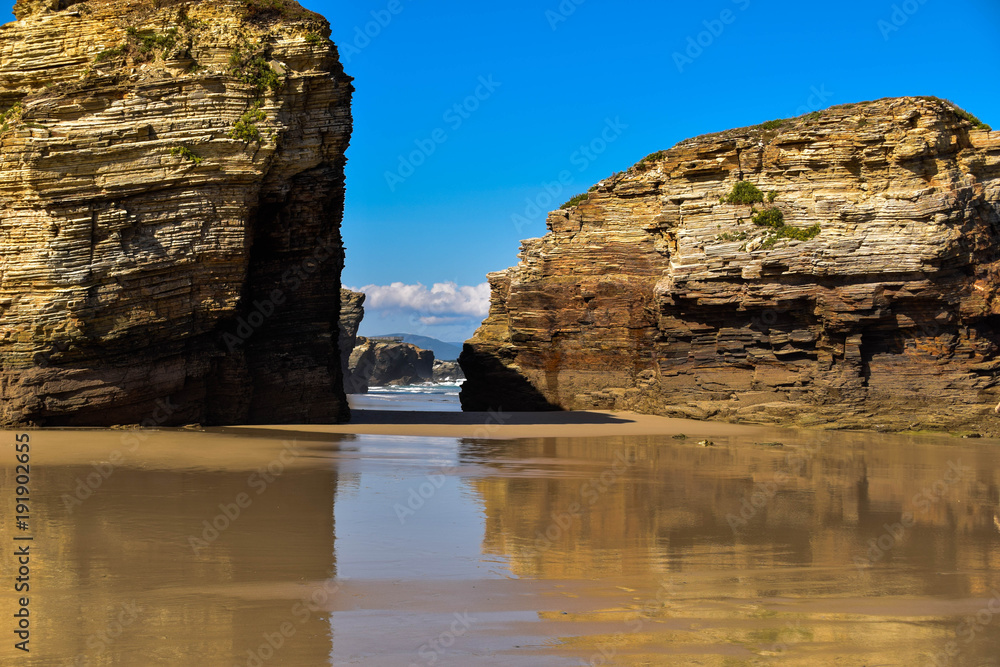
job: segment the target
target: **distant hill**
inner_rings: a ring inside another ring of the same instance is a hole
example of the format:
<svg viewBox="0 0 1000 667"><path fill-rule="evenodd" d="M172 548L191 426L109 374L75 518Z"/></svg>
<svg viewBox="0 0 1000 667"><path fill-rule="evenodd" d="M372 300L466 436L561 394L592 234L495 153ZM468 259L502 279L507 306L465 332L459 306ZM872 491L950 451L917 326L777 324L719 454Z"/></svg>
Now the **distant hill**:
<svg viewBox="0 0 1000 667"><path fill-rule="evenodd" d="M463 343L452 343L441 341L437 339L429 337L411 334L397 333L382 335L386 336L397 336L402 337L404 342L415 345L420 348L433 351L436 359L448 361L453 360L457 360L462 350Z"/></svg>

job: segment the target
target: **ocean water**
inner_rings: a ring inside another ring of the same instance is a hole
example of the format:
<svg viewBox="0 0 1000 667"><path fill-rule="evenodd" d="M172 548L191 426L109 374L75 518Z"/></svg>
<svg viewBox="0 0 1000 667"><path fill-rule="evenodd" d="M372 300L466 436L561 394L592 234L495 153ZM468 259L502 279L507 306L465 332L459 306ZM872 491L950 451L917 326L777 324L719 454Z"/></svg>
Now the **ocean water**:
<svg viewBox="0 0 1000 667"><path fill-rule="evenodd" d="M423 383L425 384L376 387L371 387L367 394L349 395L349 402L352 409L369 410L415 411L461 412L461 405L459 399L460 385L453 383Z"/></svg>
<svg viewBox="0 0 1000 667"><path fill-rule="evenodd" d="M521 440L328 434L293 429L220 428L201 431L37 430L0 433L7 453L0 466L0 494L7 508L0 523L2 595L0 665L418 666L705 665L999 665L1000 638L1000 443L939 437L779 430L741 436L721 427L709 443L681 435L529 438ZM445 404L453 392L438 386L427 392L400 388L363 397L381 410ZM18 485L30 491L25 529L14 522ZM28 654L14 647L22 609L27 609ZM15 468L15 446L28 442L29 480ZM14 547L30 549L29 573L19 575ZM16 576L27 576L31 591L14 592Z"/></svg>

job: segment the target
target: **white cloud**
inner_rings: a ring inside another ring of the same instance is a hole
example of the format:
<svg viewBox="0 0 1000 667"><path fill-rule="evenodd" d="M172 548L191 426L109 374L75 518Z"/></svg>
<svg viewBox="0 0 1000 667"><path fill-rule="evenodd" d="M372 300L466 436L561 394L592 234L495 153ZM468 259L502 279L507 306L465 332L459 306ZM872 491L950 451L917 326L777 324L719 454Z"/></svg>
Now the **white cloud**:
<svg viewBox="0 0 1000 667"><path fill-rule="evenodd" d="M419 316L419 323L430 326L435 326L453 324L465 322L469 318L463 317L450 317L428 316Z"/></svg>
<svg viewBox="0 0 1000 667"><path fill-rule="evenodd" d="M417 313L424 324L443 324L472 318L483 319L488 314L490 302L490 284L486 282L473 286L460 286L453 282L436 283L429 289L424 285L419 283L411 285L400 282L395 282L387 286L369 285L359 288L347 288L356 291L364 292L367 296L364 306L365 310Z"/></svg>

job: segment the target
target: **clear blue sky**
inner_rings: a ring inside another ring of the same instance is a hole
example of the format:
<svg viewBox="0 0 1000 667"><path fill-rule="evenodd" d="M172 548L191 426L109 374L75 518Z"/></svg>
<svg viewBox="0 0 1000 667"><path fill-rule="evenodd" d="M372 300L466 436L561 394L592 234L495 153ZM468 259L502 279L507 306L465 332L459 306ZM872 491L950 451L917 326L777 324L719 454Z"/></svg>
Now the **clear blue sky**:
<svg viewBox="0 0 1000 667"><path fill-rule="evenodd" d="M898 95L932 95L949 98L1000 130L1000 94L994 77L1000 58L1000 4L993 0L844 0L833 4L768 0L715 0L693 3L652 0L508 0L502 4L449 0L306 0L303 4L329 18L347 72L355 78L354 137L348 155L347 206L343 230L347 251L346 285L424 284L428 293L405 289L414 308L403 307L400 289L386 288L371 302L362 332L408 331L456 341L468 336L478 321L468 300L482 299L482 291L428 292L434 283L479 286L486 273L515 264L520 239L544 235L544 212L530 210L531 199L553 208L595 182L687 137L799 114L814 108ZM600 137L609 120L619 126L602 152L588 156L576 151ZM544 186L570 170L573 181L549 201ZM419 150L418 141L424 142L422 165L400 172L400 158ZM459 115L453 108L477 93L481 96ZM690 61L676 61L699 38ZM394 173L403 180L387 183L386 172Z"/></svg>
<svg viewBox="0 0 1000 667"><path fill-rule="evenodd" d="M564 169L572 172L573 182L556 197L551 209L597 181L655 151L692 136L799 114L813 108L899 95L933 95L951 99L1000 130L1000 93L993 79L1000 56L1000 4L993 0L911 0L907 3L859 0L825 3L754 0L716 0L698 3L594 0L509 0L504 3L400 0L388 26L369 25L370 43L358 36L390 0L310 1L304 4L328 17L348 73L356 78L355 132L349 156L347 209L343 229L348 254L344 282L352 286L452 282L467 286L483 282L485 274L515 264L520 239L544 235L544 214L526 215L529 206ZM399 172L399 156L410 154L439 127L447 136L410 176L390 189L385 172ZM445 112L475 93L481 76L501 84L460 124ZM599 155L574 154L601 134L608 119L629 126ZM474 321L448 328L428 327L423 334L455 339L467 336ZM386 328L370 313L367 332ZM699 37L703 46L685 53Z"/></svg>

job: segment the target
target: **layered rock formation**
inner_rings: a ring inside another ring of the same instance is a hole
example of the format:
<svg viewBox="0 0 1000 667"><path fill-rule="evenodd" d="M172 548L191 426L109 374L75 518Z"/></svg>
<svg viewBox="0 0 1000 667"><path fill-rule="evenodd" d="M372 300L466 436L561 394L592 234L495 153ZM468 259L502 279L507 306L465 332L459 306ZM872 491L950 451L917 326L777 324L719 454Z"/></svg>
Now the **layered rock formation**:
<svg viewBox="0 0 1000 667"><path fill-rule="evenodd" d="M389 386L418 384L432 380L433 375L434 353L428 350L423 350L408 343L358 337L356 346L351 354L349 363L350 375L346 385L348 393L359 394L367 393L370 386Z"/></svg>
<svg viewBox="0 0 1000 667"><path fill-rule="evenodd" d="M464 409L623 409L688 417L862 428L965 428L998 433L992 412L1000 363L1000 134L978 127L946 102L932 98L903 98L837 107L805 117L690 139L596 185L580 205L549 214L547 236L523 242L518 266L490 275L492 303L489 317L466 346L460 361L469 379L461 391ZM741 180L756 185L763 197L751 205L723 202Z"/></svg>
<svg viewBox="0 0 1000 667"><path fill-rule="evenodd" d="M363 305L366 298L366 294L341 288L340 294L339 347L341 358L341 366L344 376L343 380L346 393L353 393L352 388L350 368L350 357L357 343L357 334L364 315Z"/></svg>
<svg viewBox="0 0 1000 667"><path fill-rule="evenodd" d="M337 348L342 247L339 229L344 197L344 154L351 135L351 79L342 71L326 20L289 0L216 2L97 0L87 2L18 0L15 21L0 31L0 422L58 425L302 422L342 420L348 416Z"/></svg>

